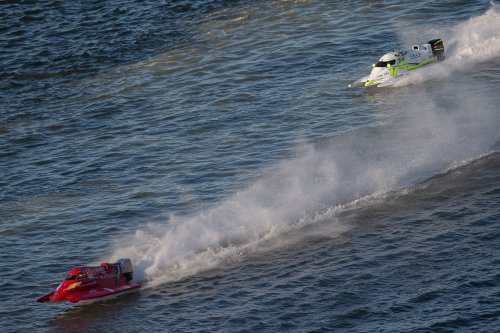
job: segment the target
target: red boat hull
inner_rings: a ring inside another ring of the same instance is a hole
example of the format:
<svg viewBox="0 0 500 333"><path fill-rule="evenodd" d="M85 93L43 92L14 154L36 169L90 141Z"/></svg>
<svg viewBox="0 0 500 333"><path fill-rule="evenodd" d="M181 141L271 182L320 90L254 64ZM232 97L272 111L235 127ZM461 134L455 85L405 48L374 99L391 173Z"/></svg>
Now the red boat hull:
<svg viewBox="0 0 500 333"><path fill-rule="evenodd" d="M114 264L104 263L99 266L84 266L73 268L67 275L65 279L55 291L35 300L41 303L67 301L72 303L76 303L82 301L88 301L106 297L134 290L140 288L140 284L132 282L132 270L130 260L123 259Z"/></svg>
<svg viewBox="0 0 500 333"><path fill-rule="evenodd" d="M86 301L93 300L98 298L102 298L130 291L136 289L140 288L140 284L133 283L131 284L125 284L121 286L117 286L113 288L106 288L94 289L87 292L80 293L79 295L69 299L67 300L72 303L76 303L82 301Z"/></svg>
<svg viewBox="0 0 500 333"><path fill-rule="evenodd" d="M138 289L141 287L140 284L134 283L129 283L120 285L110 288L99 288L83 291L76 293L68 294L66 298L60 299L54 299L54 292L48 294L36 300L36 302L44 303L45 302L58 302L67 301L73 303L77 303L77 302L93 300L98 298L102 298Z"/></svg>

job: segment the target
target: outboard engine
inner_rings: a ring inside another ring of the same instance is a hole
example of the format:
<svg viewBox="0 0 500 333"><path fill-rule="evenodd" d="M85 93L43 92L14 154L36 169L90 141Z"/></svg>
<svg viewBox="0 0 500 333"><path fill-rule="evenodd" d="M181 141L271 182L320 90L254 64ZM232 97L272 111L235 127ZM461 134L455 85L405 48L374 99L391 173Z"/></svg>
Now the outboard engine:
<svg viewBox="0 0 500 333"><path fill-rule="evenodd" d="M428 42L431 45L433 56L435 56L439 62L445 60L444 46L443 43L442 39L435 39Z"/></svg>
<svg viewBox="0 0 500 333"><path fill-rule="evenodd" d="M121 269L125 277L127 282L132 280L133 278L133 273L132 264L130 259L120 259L116 262L119 264L120 264Z"/></svg>

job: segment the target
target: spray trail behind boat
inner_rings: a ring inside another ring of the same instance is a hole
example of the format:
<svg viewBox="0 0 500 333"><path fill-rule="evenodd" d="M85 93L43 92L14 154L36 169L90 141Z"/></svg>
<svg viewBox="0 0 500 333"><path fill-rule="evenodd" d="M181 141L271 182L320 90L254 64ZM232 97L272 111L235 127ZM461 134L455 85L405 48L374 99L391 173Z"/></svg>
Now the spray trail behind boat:
<svg viewBox="0 0 500 333"><path fill-rule="evenodd" d="M394 87L399 87L411 84L419 84L439 80L445 80L450 77L460 76L475 72L477 65L500 58L500 36L498 32L500 29L500 6L492 3L492 7L484 14L477 17L473 17L466 21L458 24L451 29L444 29L438 32L443 38L446 50L446 60L432 66L422 68L417 71L411 72L393 84ZM428 34L436 33L435 29L431 29Z"/></svg>
<svg viewBox="0 0 500 333"><path fill-rule="evenodd" d="M313 144L301 147L298 157L285 160L272 167L262 171L262 175L249 186L210 208L188 216L171 215L167 223L154 225L138 230L126 246L116 249L112 258L131 257L136 264L136 275L154 285L180 279L207 270L238 262L250 254L259 252L262 242L273 238L277 244L287 231L321 220L329 219L346 204L356 204L360 199L382 195L388 192L412 186L436 174L458 166L495 150L499 139L500 117L497 111L498 97L486 89L471 90L467 83L444 82L445 88L434 91L418 90L401 101L392 99L390 106L394 111L399 110L402 114L387 126L355 131L335 137L320 146ZM450 53L449 63L458 63L465 57L462 48L454 46L466 30L471 36L484 34L481 39L491 41L482 56L483 61L497 57L500 49L497 39L487 27L498 14L495 6L483 15L455 26L448 37ZM341 233L347 226L332 223L330 233ZM441 94L446 91L446 100Z"/></svg>

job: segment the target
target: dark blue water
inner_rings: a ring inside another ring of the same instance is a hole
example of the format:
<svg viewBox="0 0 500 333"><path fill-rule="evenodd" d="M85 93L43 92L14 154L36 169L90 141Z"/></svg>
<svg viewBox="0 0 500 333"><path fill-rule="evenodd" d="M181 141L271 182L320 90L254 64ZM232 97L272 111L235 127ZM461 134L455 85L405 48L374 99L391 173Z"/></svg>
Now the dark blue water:
<svg viewBox="0 0 500 333"><path fill-rule="evenodd" d="M1 1L0 6L0 312L2 331L91 332L109 331L200 332L494 332L500 330L500 208L500 98L500 8L494 2L434 1L415 2L229 1L94 1L74 2ZM134 261L136 278L145 286L140 292L88 305L40 304L33 301L58 286L60 274L77 265L112 260L128 256ZM369 72L372 64L387 50L423 43L437 37L443 38L447 54L446 62L423 68L394 89L358 90L346 86Z"/></svg>

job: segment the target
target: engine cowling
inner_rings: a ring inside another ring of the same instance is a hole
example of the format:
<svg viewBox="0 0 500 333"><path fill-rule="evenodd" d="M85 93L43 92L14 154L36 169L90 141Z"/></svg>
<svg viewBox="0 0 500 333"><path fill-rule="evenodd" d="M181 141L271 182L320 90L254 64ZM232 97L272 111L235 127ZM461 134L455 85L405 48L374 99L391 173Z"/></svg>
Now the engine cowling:
<svg viewBox="0 0 500 333"><path fill-rule="evenodd" d="M132 264L130 259L120 259L116 262L121 265L120 266L120 267L125 277L127 282L132 280L133 278L133 273Z"/></svg>
<svg viewBox="0 0 500 333"><path fill-rule="evenodd" d="M445 54L444 45L442 39L435 39L428 42L431 46L432 51L434 56L436 57L438 61L442 61L445 60Z"/></svg>

